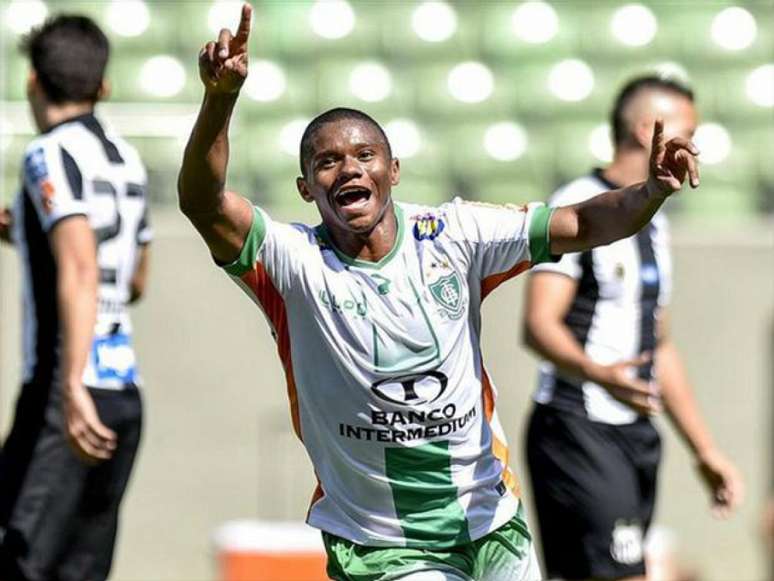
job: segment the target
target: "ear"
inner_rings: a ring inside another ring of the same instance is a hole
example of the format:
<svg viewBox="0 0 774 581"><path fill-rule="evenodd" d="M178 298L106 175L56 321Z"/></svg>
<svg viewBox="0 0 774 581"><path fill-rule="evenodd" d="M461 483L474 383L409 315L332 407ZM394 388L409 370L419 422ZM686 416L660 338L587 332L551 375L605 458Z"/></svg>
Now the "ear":
<svg viewBox="0 0 774 581"><path fill-rule="evenodd" d="M27 78L26 87L27 95L30 96L34 95L39 89L39 84L37 74L34 69L30 68Z"/></svg>
<svg viewBox="0 0 774 581"><path fill-rule="evenodd" d="M313 203L314 199L310 192L308 187L304 178L300 176L296 178L296 183L297 189L301 197L304 201L308 203Z"/></svg>
<svg viewBox="0 0 774 581"><path fill-rule="evenodd" d="M100 87L97 96L97 100L101 101L109 98L111 94L112 90L112 85L108 79L102 79Z"/></svg>
<svg viewBox="0 0 774 581"><path fill-rule="evenodd" d="M400 181L400 163L398 158L392 158L390 164L390 182L392 186L397 186Z"/></svg>

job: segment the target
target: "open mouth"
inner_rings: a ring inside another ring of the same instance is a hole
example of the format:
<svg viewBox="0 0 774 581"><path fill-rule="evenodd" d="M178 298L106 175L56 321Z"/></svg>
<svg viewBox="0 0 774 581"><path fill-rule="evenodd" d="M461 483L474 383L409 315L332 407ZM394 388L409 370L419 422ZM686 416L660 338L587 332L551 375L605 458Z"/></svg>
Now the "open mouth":
<svg viewBox="0 0 774 581"><path fill-rule="evenodd" d="M362 187L352 187L340 190L334 195L334 200L339 206L344 207L358 206L367 203L371 196L370 190Z"/></svg>

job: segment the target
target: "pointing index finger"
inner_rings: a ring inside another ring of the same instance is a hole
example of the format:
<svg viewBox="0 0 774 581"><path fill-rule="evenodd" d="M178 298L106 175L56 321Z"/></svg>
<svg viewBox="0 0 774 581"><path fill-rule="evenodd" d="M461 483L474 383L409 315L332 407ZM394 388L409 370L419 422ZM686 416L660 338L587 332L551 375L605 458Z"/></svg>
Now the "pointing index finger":
<svg viewBox="0 0 774 581"><path fill-rule="evenodd" d="M241 15L239 25L235 36L234 41L238 48L246 46L250 31L252 14L252 6L246 2L242 7Z"/></svg>

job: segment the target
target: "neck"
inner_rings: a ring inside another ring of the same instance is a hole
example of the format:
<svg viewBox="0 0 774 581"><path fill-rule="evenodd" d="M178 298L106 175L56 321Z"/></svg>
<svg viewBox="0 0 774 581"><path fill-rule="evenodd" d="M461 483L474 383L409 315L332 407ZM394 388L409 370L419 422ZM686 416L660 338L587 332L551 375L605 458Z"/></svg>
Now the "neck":
<svg viewBox="0 0 774 581"><path fill-rule="evenodd" d="M89 102L83 103L74 103L52 104L46 105L41 114L36 118L40 131L44 132L56 125L78 116L94 112L94 104Z"/></svg>
<svg viewBox="0 0 774 581"><path fill-rule="evenodd" d="M649 160L647 151L642 149L635 150L629 149L620 149L615 152L613 161L604 171L605 177L610 181L623 187L646 180L648 176L648 166Z"/></svg>
<svg viewBox="0 0 774 581"><path fill-rule="evenodd" d="M378 262L388 255L396 244L398 232L398 218L391 202L386 208L381 218L374 227L366 233L355 233L344 230L335 230L327 227L333 242L340 251L351 258L371 262Z"/></svg>

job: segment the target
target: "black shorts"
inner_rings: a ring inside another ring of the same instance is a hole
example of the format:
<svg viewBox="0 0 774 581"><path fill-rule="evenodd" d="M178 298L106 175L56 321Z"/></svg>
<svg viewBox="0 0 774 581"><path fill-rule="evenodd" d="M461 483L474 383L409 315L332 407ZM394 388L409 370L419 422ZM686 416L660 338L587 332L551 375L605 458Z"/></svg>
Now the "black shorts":
<svg viewBox="0 0 774 581"><path fill-rule="evenodd" d="M660 436L648 418L642 418L629 425L610 425L592 421L583 416L537 404L533 411L528 428L527 455L538 519L547 576L568 579L611 579L645 574L642 540L651 522L655 503L657 472L661 454Z"/></svg>
<svg viewBox="0 0 774 581"><path fill-rule="evenodd" d="M13 426L0 455L0 524L3 534L0 550L0 579L7 581L17 580L98 581L106 579L111 567L118 520L119 505L128 482L140 439L142 415L142 405L138 389L132 385L121 391L90 389L101 421L117 433L118 447L110 460L91 466L80 460L70 448L65 436L60 391L57 386L31 383L24 385L17 403Z"/></svg>

